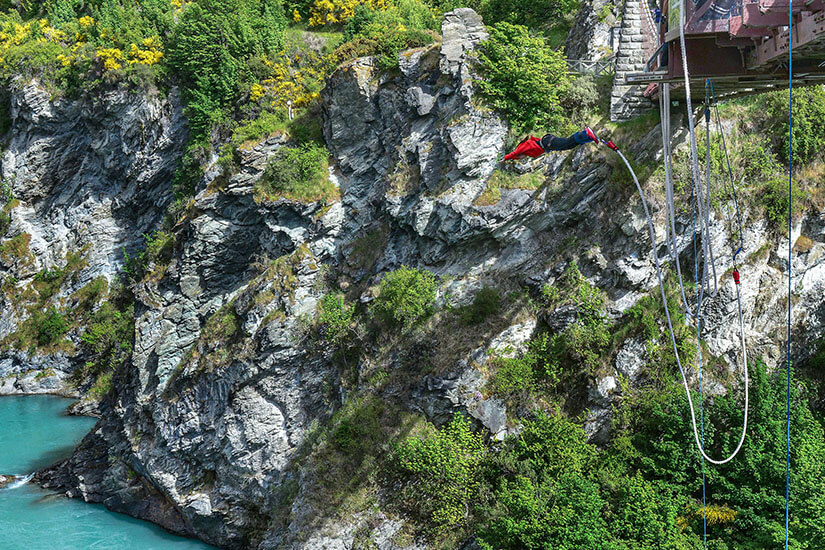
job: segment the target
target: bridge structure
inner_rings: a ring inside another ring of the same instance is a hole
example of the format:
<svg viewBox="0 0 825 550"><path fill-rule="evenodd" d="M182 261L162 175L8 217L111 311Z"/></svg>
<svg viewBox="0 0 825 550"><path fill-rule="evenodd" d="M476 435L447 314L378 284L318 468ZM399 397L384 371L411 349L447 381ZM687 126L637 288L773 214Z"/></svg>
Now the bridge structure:
<svg viewBox="0 0 825 550"><path fill-rule="evenodd" d="M712 77L718 97L754 94L788 86L787 66L790 40L789 19L790 0L685 0L685 46L691 85L703 90L705 80ZM676 99L684 95L684 75L681 60L682 55L679 37L680 0L661 0L653 7L645 0L641 1L647 5L643 23L652 29L655 40L648 40L655 48L640 71L624 73L623 78L626 85L644 87L643 95L651 99L657 98L660 83L671 83L671 97ZM794 87L825 83L825 0L793 0ZM656 9L662 16L653 16Z"/></svg>

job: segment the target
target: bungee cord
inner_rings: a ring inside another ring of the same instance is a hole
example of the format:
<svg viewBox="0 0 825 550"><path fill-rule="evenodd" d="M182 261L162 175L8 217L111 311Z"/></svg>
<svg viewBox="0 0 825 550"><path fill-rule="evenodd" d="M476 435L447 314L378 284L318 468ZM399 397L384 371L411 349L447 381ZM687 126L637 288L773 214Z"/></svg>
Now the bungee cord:
<svg viewBox="0 0 825 550"><path fill-rule="evenodd" d="M684 368L679 353L667 300L661 266L656 251L656 245L655 230L644 193L636 175L627 159L613 142L605 141L603 142L619 155L630 172L640 197L646 217L649 234L653 245L653 257L672 345L674 353L688 401L691 418L691 424L697 449L699 450L703 458L709 462L718 465L725 464L734 458L742 448L747 430L749 394L748 388L749 384L748 379L746 349L744 343L744 325L740 294L737 287L737 300L740 301L738 311L740 326L740 338L744 362L745 400L744 408L745 412L741 434L736 447L726 458L718 460L707 455L700 440L698 424L696 418L695 408Z"/></svg>

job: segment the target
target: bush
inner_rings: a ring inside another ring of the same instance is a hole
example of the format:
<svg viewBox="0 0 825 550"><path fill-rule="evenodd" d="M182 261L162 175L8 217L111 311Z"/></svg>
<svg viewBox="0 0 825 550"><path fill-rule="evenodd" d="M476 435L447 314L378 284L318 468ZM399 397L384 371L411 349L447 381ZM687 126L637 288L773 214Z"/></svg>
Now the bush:
<svg viewBox="0 0 825 550"><path fill-rule="evenodd" d="M167 263L171 258L175 246L176 238L173 233L162 231L156 231L150 235L145 235L146 253L148 260L157 263Z"/></svg>
<svg viewBox="0 0 825 550"><path fill-rule="evenodd" d="M603 512L606 503L600 494L599 486L588 478L596 457L595 448L586 443L586 435L581 428L559 414L549 415L539 412L534 420L525 421L521 435L507 439L501 454L493 457L486 471L488 482L495 488L491 504L483 511L488 520L480 533L480 541L485 549L607 548L611 538Z"/></svg>
<svg viewBox="0 0 825 550"><path fill-rule="evenodd" d="M770 179L760 187L757 193L759 204L764 208L766 217L770 225L777 230L781 230L787 226L788 220L788 179L779 177ZM799 206L804 194L798 185L793 185L791 197L795 213L800 211Z"/></svg>
<svg viewBox="0 0 825 550"><path fill-rule="evenodd" d="M372 305L372 311L380 320L391 325L400 326L407 328L422 320L430 314L435 301L437 284L434 276L428 271L403 266L398 269L385 275L380 284L379 293Z"/></svg>
<svg viewBox="0 0 825 550"><path fill-rule="evenodd" d="M575 308L575 321L561 331L552 335L549 346L550 350L548 370L552 372L563 370L570 372L576 371L572 366L583 367L584 372L591 374L601 363L602 356L610 342L610 335L604 310L605 295L585 279L574 261L567 269L561 278L557 289L543 288L543 295L554 297L555 303L550 303L551 307L557 307L561 305L569 305Z"/></svg>
<svg viewBox="0 0 825 550"><path fill-rule="evenodd" d="M782 172L783 168L777 161L773 153L765 149L762 143L757 140L749 139L737 140L737 146L735 150L735 157L734 162L738 162L739 166L734 166L734 169L741 168L742 177L742 181L748 184L757 184L767 180ZM726 171L727 167L722 168Z"/></svg>
<svg viewBox="0 0 825 550"><path fill-rule="evenodd" d="M337 449L356 461L363 459L367 453L374 452L377 446L387 444L382 429L382 416L385 412L386 406L382 400L372 397L357 397L348 401L335 415L332 420L331 440Z"/></svg>
<svg viewBox="0 0 825 550"><path fill-rule="evenodd" d="M579 0L487 0L483 3L481 13L486 24L495 25L504 22L514 25L522 25L532 30L541 30L546 33L566 17L574 16L578 8Z"/></svg>
<svg viewBox="0 0 825 550"><path fill-rule="evenodd" d="M33 321L37 331L37 343L41 346L45 346L56 343L69 330L69 324L60 312L53 306L49 311L41 314L35 314Z"/></svg>
<svg viewBox="0 0 825 550"><path fill-rule="evenodd" d="M119 305L112 301L107 301L93 314L81 336L81 341L88 358L83 368L77 372L76 378L98 378L117 369L130 357L134 335L134 306L130 303Z"/></svg>
<svg viewBox="0 0 825 550"><path fill-rule="evenodd" d="M563 95L560 100L564 108L571 114L570 118L583 118L587 112L595 108L601 100L602 96L599 87L599 83L596 76L590 75L581 75L571 80L570 85Z"/></svg>
<svg viewBox="0 0 825 550"><path fill-rule="evenodd" d="M482 436L471 431L469 421L456 412L450 424L437 431L430 424L424 435L406 439L394 446L393 461L399 473L407 481L402 490L402 499L406 507L412 512L432 523L436 531L441 533L464 522L479 485L479 466L484 455Z"/></svg>
<svg viewBox="0 0 825 550"><path fill-rule="evenodd" d="M341 346L348 336L354 313L352 306L346 306L343 294L335 293L324 295L320 303L320 310L319 323L323 326L325 339L336 346Z"/></svg>
<svg viewBox="0 0 825 550"><path fill-rule="evenodd" d="M373 10L363 6L359 7L345 29L345 39L356 42L354 46L345 45L338 49L336 58L342 58L345 51L354 57L366 55L376 55L379 67L386 69L398 68L398 53L406 49L424 46L433 42L433 36L430 31L438 30L438 22L429 8L419 0L403 0L386 10Z"/></svg>
<svg viewBox="0 0 825 550"><path fill-rule="evenodd" d="M490 39L480 45L479 58L484 78L478 81L479 92L494 108L500 110L510 121L517 133L543 127L549 132L562 134L568 131L571 123L567 118L559 101L569 84L570 78L567 73L567 65L562 54L550 48L541 37L531 37L525 27L502 22L490 29Z"/></svg>
<svg viewBox="0 0 825 550"><path fill-rule="evenodd" d="M334 200L337 196L338 190L328 177L328 153L325 147L312 143L306 143L298 147L283 147L274 154L257 185L265 194L271 197L283 197L305 202Z"/></svg>
<svg viewBox="0 0 825 550"><path fill-rule="evenodd" d="M501 357L494 359L495 372L490 385L493 392L499 395L512 395L530 391L537 389L537 383L540 379L552 388L559 380L559 373L555 370L551 370L551 366L556 366L548 362L549 354L549 338L547 334L543 334L529 341L527 351L521 357Z"/></svg>
<svg viewBox="0 0 825 550"><path fill-rule="evenodd" d="M793 102L793 148L795 162L805 164L821 156L825 146L825 86L813 86L795 90ZM788 160L788 99L787 92L778 92L766 95L760 101L758 105L760 113L760 129L774 142L781 160L786 164Z"/></svg>
<svg viewBox="0 0 825 550"><path fill-rule="evenodd" d="M377 11L382 11L387 8L387 4L386 0L314 0L309 9L309 26L334 25L343 24L353 18L357 10L364 8Z"/></svg>
<svg viewBox="0 0 825 550"><path fill-rule="evenodd" d="M736 520L709 534L722 540L731 548L753 549L780 546L784 540L785 441L786 373L781 369L770 375L761 360L751 363L751 393L748 440L736 459L724 467L705 470L712 497L710 504L723 504L736 513ZM687 418L687 400L680 383L675 382L662 390L648 389L631 399L625 398L622 406L632 409L630 425L618 432L612 445L602 457L607 462L626 462L626 471L638 471L642 477L667 491L655 490L660 495L670 492L685 502L701 500L701 465ZM791 390L791 483L796 512L791 524L791 548L806 548L808 541L822 540L825 535L825 525L821 522L825 509L825 436L821 422L811 412L804 390L798 381L794 381ZM705 446L711 456L726 456L738 442L743 411L741 391L733 391L722 397L715 398L710 406L706 403L704 428ZM701 521L695 521L694 505L689 511L691 518L685 518L697 532L701 532ZM628 495L627 500L636 501L638 495Z"/></svg>

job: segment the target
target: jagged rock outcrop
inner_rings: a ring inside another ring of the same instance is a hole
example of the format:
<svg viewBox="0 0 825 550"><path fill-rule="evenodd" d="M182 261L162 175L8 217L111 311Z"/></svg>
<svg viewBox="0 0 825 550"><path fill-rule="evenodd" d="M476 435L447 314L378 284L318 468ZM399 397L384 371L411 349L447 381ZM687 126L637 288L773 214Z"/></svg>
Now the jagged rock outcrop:
<svg viewBox="0 0 825 550"><path fill-rule="evenodd" d="M399 412L415 412L438 424L457 411L469 413L494 439L518 431L517 415L487 391L491 358L521 352L541 322L557 332L572 324L576 312L567 305L537 316L520 312L471 342L438 327L399 350L373 344L356 363L340 367L330 349L315 347L307 333L318 302L333 284L357 292L352 298L368 304L380 275L403 264L425 267L440 277L439 303L457 308L467 305L485 283L508 285L520 295L538 295L543 284L556 282L574 258L584 276L608 295L607 314L616 319L656 285L650 244L634 188L621 182L595 145L517 165L507 175L541 171L547 179L538 189L502 189L492 205L480 200L498 164L507 136L506 122L474 101L472 49L486 36L480 17L470 9L460 9L446 15L440 44L401 53L399 73L380 72L372 58L354 60L331 75L322 94L324 135L333 160L331 176L340 186L341 200L330 204L260 197L255 188L269 159L290 142L277 135L241 152L240 165L231 170L217 165L209 170L183 220L175 227L175 246L169 266L156 266L137 288L135 345L131 362L117 372L100 421L68 461L39 476L44 484L227 548L346 549L358 541L385 549L422 548L424 543L399 536L405 519L387 509L381 493L360 508L334 510L312 491L324 483L324 474L307 466L317 428L346 406L354 383L375 362L392 381L384 391ZM783 256L763 223L747 225L742 271L748 342L754 352L778 360ZM802 299L795 304L798 327L816 327L803 336L809 342L825 327L823 284L825 224L818 216L801 222L806 251L795 259L794 282ZM592 410L587 426L596 439L606 436L613 402L621 397L620 376L638 384L645 364L645 342L631 338L620 347L613 363L594 375L576 407ZM720 292L706 303L707 341L711 353L736 364L735 304L731 280L723 273ZM714 218L711 231L720 265L729 265L726 221ZM654 160L659 154L655 127L632 153ZM431 372L422 368L439 349L452 347L445 361ZM663 235L664 205L651 199L659 236ZM677 242L680 252L692 250L691 236L684 231ZM666 263L668 251L660 246L656 251Z"/></svg>
<svg viewBox="0 0 825 550"><path fill-rule="evenodd" d="M35 81L19 84L11 93L11 127L2 156L0 171L4 185L19 203L10 210L11 223L5 235L0 235L0 244L24 237L25 246L17 253L0 254L0 341L19 328L28 315L26 300L14 295L32 282L34 276L43 269L58 270L67 265L67 254L76 254L78 266L51 299L56 305L97 277L112 278L122 267L124 249L131 251L144 240L142 235L156 228L171 198L171 179L186 141L187 130L176 89L166 96L116 89L96 98L53 100L50 93ZM69 351L41 357L30 357L27 350L0 352L0 393L70 392L64 381L74 365Z"/></svg>
<svg viewBox="0 0 825 550"><path fill-rule="evenodd" d="M585 0L581 5L565 44L565 54L570 59L595 61L614 54L618 46L618 35L616 26L616 5L608 0Z"/></svg>

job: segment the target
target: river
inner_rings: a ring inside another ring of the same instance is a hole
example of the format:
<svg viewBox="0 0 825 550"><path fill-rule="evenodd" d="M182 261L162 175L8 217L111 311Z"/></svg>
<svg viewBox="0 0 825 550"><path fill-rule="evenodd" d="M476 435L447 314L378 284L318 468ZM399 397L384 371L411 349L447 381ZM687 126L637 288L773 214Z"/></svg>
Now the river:
<svg viewBox="0 0 825 550"><path fill-rule="evenodd" d="M203 550L213 548L201 542L173 535L152 524L109 511L102 505L85 503L76 499L69 499L44 490L31 483L16 483L0 490L0 548L12 550L66 550L95 549L118 550ZM73 400L52 396L2 396L0 400L0 475L26 475L68 456L72 449L95 423L95 419L65 416L64 411Z"/></svg>

